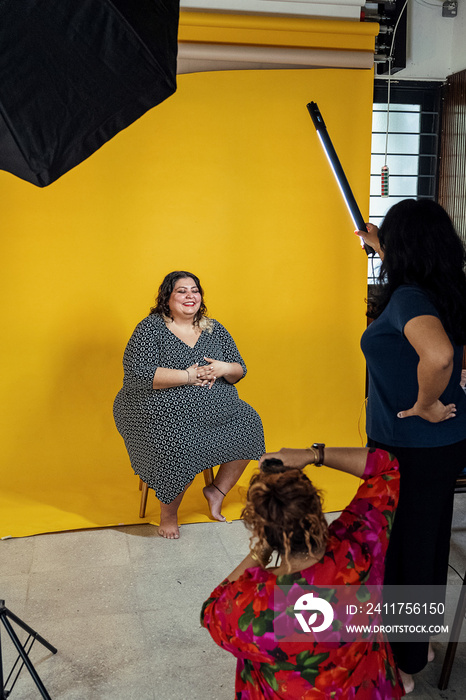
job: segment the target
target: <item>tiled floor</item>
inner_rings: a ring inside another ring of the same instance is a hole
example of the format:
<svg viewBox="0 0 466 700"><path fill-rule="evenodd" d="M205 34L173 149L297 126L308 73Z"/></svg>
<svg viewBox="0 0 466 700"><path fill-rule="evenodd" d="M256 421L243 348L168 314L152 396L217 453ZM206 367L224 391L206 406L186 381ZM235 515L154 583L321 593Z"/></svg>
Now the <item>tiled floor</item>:
<svg viewBox="0 0 466 700"><path fill-rule="evenodd" d="M231 571L247 552L248 534L240 521L231 524L209 523L183 526L180 541L167 541L157 536L156 528L148 525L53 534L0 542L0 595L10 609L58 649L54 656L36 641L32 654L34 665L53 700L233 700L235 662L232 656L218 648L199 624L199 613L202 603L220 580ZM436 658L417 678L413 699L466 700L466 644L460 643L458 649L448 691L438 691L437 684L445 649L445 644L436 644ZM466 495L457 495L450 561L463 576L466 564ZM11 696L13 700L34 700L41 696L29 675L24 670ZM14 656L11 642L0 625L5 668L9 669Z"/></svg>

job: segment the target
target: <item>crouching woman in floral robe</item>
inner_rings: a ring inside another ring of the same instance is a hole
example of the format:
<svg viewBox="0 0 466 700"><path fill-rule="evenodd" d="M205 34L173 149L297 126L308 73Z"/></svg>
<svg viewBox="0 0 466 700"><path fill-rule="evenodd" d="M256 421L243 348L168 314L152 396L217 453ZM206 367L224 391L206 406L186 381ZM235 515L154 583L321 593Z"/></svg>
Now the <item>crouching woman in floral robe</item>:
<svg viewBox="0 0 466 700"><path fill-rule="evenodd" d="M236 700L395 700L405 695L387 638L378 630L361 640L346 641L336 624L326 636L317 632L294 634L286 640L277 630L277 619L295 622L293 607L301 586L351 586L351 592L367 599L367 591L383 585L384 560L399 494L399 474L397 460L383 450L363 448L324 448L321 444L309 449L286 449L264 455L261 460L259 473L252 477L243 514L245 524L252 532L250 554L212 593L202 608L201 621L217 644L237 657ZM324 465L360 477L363 481L354 498L338 519L328 527L323 513L320 494L302 470L307 464ZM278 554L276 566L268 566L274 552ZM377 615L371 623L384 624Z"/></svg>

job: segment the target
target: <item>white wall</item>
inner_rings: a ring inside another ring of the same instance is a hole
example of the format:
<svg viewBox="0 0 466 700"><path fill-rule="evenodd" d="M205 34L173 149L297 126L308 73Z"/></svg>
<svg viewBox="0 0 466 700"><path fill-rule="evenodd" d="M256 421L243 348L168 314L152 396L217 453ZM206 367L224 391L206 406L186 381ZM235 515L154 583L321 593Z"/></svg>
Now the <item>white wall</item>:
<svg viewBox="0 0 466 700"><path fill-rule="evenodd" d="M452 46L451 47L451 59L449 75L466 69L466 0L459 0L458 16L453 21L454 26Z"/></svg>
<svg viewBox="0 0 466 700"><path fill-rule="evenodd" d="M419 0L409 0L408 7L408 31L407 64L405 69L396 74L396 79L425 80L443 80L453 73L466 69L466 0L459 0L458 15L453 18L442 18L442 0L425 0L431 4L427 5Z"/></svg>

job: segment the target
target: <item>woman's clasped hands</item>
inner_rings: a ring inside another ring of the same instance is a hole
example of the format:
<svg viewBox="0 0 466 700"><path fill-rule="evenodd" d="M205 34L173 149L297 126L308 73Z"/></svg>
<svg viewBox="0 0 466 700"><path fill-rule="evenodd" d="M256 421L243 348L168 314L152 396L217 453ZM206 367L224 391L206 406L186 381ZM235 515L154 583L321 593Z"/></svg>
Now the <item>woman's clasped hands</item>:
<svg viewBox="0 0 466 700"><path fill-rule="evenodd" d="M210 389L218 378L224 376L227 372L230 363L225 362L211 358L205 357L203 359L209 364L201 366L197 363L196 363L187 369L190 380L190 384L197 386L206 386Z"/></svg>

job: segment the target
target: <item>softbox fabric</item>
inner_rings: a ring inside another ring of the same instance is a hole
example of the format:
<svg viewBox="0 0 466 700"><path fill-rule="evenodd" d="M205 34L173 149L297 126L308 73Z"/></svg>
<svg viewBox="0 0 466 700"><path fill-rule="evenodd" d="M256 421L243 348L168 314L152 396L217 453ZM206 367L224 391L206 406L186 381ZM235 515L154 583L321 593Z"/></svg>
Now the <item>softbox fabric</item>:
<svg viewBox="0 0 466 700"><path fill-rule="evenodd" d="M41 187L46 186L88 157L117 133L175 92L179 0L0 0L0 168Z"/></svg>

